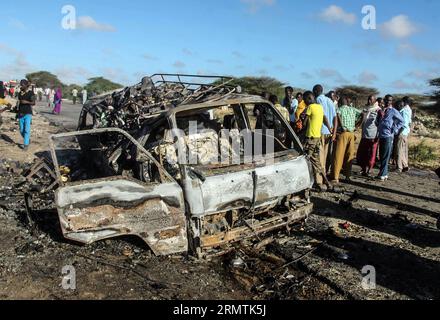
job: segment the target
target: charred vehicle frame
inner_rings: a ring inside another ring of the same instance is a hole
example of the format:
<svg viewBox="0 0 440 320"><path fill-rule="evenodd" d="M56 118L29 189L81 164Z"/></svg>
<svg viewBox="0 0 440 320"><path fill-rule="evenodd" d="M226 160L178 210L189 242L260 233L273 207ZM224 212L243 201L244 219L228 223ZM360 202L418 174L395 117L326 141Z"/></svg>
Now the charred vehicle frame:
<svg viewBox="0 0 440 320"><path fill-rule="evenodd" d="M310 201L309 190L314 183L311 165L291 127L274 106L260 97L240 93L240 89L229 86L230 78L218 77L220 84L209 85L180 80L185 75L178 75L178 80L153 82L150 78L144 78L140 84L99 98L85 106L80 118L80 131L51 136L51 151L56 179L55 201L64 237L84 243L126 235L134 235L143 239L157 256L191 251L200 258L228 252L231 243L249 239L260 239L267 233L285 228L289 230L291 225L307 218L314 208ZM134 111L132 101L149 101ZM173 99L157 98L158 91ZM191 131L191 123L199 130L195 133ZM194 157L196 162L182 161ZM151 99L144 98L147 92Z"/></svg>

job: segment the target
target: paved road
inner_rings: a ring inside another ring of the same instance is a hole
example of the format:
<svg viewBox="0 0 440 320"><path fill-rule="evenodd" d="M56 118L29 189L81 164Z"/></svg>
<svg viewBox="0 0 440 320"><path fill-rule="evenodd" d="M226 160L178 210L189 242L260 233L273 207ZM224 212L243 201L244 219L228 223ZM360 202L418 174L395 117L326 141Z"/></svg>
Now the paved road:
<svg viewBox="0 0 440 320"><path fill-rule="evenodd" d="M71 101L67 100L64 100L62 106L61 115L56 115L52 114L52 109L48 107L47 103L44 102L44 98L42 102L38 102L34 109L39 112L43 116L51 122L57 124L55 125L61 126L70 131L73 131L77 129L78 121L81 110L83 105L79 104L73 105Z"/></svg>

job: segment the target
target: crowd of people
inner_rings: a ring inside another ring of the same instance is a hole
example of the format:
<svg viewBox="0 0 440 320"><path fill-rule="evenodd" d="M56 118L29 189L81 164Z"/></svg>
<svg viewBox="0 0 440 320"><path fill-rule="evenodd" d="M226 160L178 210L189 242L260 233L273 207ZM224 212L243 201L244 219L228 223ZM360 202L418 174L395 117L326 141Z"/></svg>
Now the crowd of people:
<svg viewBox="0 0 440 320"><path fill-rule="evenodd" d="M63 95L61 87L43 89L31 84L28 80L24 79L17 85L7 84L0 80L0 107L5 107L0 109L1 114L2 113L7 110L15 112L19 124L20 132L24 141L23 145L21 146L23 150L27 150L30 144L31 126L32 122L33 108L37 101L42 102L44 96L48 105L48 107L52 109L52 113L56 115L60 115L63 101ZM73 104L77 103L79 91L73 88L72 95ZM85 104L88 98L86 89L81 90L82 100L82 104ZM14 100L11 99L15 99L17 102L15 106L12 105Z"/></svg>
<svg viewBox="0 0 440 320"><path fill-rule="evenodd" d="M341 171L346 180L350 180L352 173L352 166L355 159L361 168L361 174L366 177L372 177L377 160L380 165L379 173L376 178L382 181L388 180L391 160L396 166L397 172L405 172L409 170L408 152L408 137L411 133L412 113L412 101L408 96L396 102L391 94L379 99L374 95L368 96L368 101L362 110L355 107L350 96L340 96L332 90L325 96L323 85L316 85L312 91L294 94L294 88L287 87L282 105L277 103L278 99L275 95L269 99L291 125L303 144L304 148L312 163L317 186L322 192L340 183ZM359 127L363 133L357 152L355 148L356 142L355 132Z"/></svg>

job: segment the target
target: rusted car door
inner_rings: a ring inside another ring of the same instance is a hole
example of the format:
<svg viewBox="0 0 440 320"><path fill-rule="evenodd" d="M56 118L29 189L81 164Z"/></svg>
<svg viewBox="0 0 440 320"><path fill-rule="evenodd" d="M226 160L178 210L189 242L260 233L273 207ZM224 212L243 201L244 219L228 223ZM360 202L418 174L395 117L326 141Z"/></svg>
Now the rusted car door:
<svg viewBox="0 0 440 320"><path fill-rule="evenodd" d="M285 157L288 159L276 159L272 164L262 167L258 167L255 169L256 177L256 205L260 205L286 195L298 193L312 187L313 183L313 179L307 158L303 155L298 157Z"/></svg>
<svg viewBox="0 0 440 320"><path fill-rule="evenodd" d="M278 141L275 136L277 131L285 132L286 142L285 151L273 150L266 155L262 165L256 165L255 172L255 204L256 206L271 202L284 196L298 193L312 187L314 182L310 163L305 155L303 155L302 148L297 138L289 124L283 119L278 111L272 105L266 105L266 114L270 108L273 119L273 123L277 122L280 127L276 130L273 126L268 129L274 129L272 133L266 133L268 140ZM249 128L254 129L249 112L247 113L249 124ZM263 138L257 136L262 132L255 132L255 139L262 140Z"/></svg>
<svg viewBox="0 0 440 320"><path fill-rule="evenodd" d="M56 204L63 234L68 239L87 244L100 240L122 236L131 235L137 236L144 240L156 255L165 255L186 252L188 248L187 232L183 191L177 182L172 179L146 150L124 131L116 129L109 130L123 135L139 148L146 161L151 161L159 170L162 177L161 182L142 182L133 178L118 176L62 184L57 155L53 142L51 147L57 173L61 181L61 186L56 193ZM100 129L52 136L52 141L64 137L99 133ZM102 129L106 133L109 129Z"/></svg>

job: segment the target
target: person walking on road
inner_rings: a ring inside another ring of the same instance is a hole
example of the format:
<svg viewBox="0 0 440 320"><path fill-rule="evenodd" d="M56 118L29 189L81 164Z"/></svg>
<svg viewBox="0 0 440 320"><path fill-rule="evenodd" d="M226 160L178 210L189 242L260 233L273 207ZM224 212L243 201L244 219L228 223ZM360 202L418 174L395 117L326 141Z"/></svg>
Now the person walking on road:
<svg viewBox="0 0 440 320"><path fill-rule="evenodd" d="M54 104L55 106L53 110L53 113L57 115L60 115L61 111L62 103L62 93L61 88L58 87L56 90L54 98Z"/></svg>
<svg viewBox="0 0 440 320"><path fill-rule="evenodd" d="M51 99L50 101L50 97L51 89L50 88L46 88L44 92L45 94L47 104L48 103L50 103Z"/></svg>
<svg viewBox="0 0 440 320"><path fill-rule="evenodd" d="M75 87L72 91L72 99L73 105L76 105L78 95L78 91Z"/></svg>
<svg viewBox="0 0 440 320"><path fill-rule="evenodd" d="M383 112L383 115L380 120L378 125L379 139L379 149L381 166L380 168L380 172L377 178L383 181L388 180L389 167L389 163L392 155L393 148L393 144L394 136L402 134L404 124L404 120L399 111L396 110L393 106L393 96L387 95L384 100L385 104L385 108Z"/></svg>
<svg viewBox="0 0 440 320"><path fill-rule="evenodd" d="M54 89L50 88L52 89L49 89L48 100L48 107L53 109L54 107L54 103L55 93Z"/></svg>
<svg viewBox="0 0 440 320"><path fill-rule="evenodd" d="M84 88L81 93L82 93L82 104L85 105L88 98L87 94L88 96L88 94L86 89Z"/></svg>
<svg viewBox="0 0 440 320"><path fill-rule="evenodd" d="M27 151L30 143L31 130L32 116L33 112L32 108L35 104L36 97L32 90L29 87L29 83L26 79L20 81L20 92L18 95L18 116L19 122L20 132L24 140L24 143L22 147L23 151Z"/></svg>

